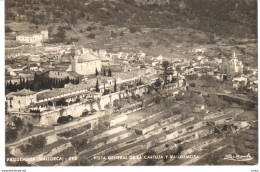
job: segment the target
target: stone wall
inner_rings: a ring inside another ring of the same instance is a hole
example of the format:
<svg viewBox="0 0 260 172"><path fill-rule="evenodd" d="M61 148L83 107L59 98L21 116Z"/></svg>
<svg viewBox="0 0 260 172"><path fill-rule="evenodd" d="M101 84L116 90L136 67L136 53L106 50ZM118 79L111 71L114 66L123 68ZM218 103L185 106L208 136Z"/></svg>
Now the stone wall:
<svg viewBox="0 0 260 172"><path fill-rule="evenodd" d="M43 112L38 115L40 116L32 117L33 116L28 114L28 119L24 114L20 116L23 116L24 120L32 122L34 125L39 126L48 126L52 125L57 124L57 121L60 116L65 116L70 115L74 117L79 117L86 108L89 112L93 109L98 110L96 111L103 110L104 110L106 105L109 104L113 105L114 100L119 100L121 96L122 97L131 96L130 90L127 94L126 91L119 91L119 92L108 94L110 95L101 96L101 97L100 101L96 101L92 103L84 103L80 102L69 106L65 106L61 108L55 108L51 111L47 112ZM142 94L145 90L146 92L146 86L142 85L137 87L138 88L131 90L134 91L134 94Z"/></svg>

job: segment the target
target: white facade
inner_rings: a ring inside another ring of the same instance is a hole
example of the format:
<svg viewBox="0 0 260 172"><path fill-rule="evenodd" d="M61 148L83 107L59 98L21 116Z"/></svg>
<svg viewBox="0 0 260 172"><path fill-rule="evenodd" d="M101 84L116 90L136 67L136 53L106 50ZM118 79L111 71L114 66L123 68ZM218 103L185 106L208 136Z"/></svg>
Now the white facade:
<svg viewBox="0 0 260 172"><path fill-rule="evenodd" d="M102 63L100 59L95 56L91 54L85 54L78 57L77 55L72 61L71 66L72 66L71 70L81 75L88 75L95 74L97 68L98 72L101 72Z"/></svg>
<svg viewBox="0 0 260 172"><path fill-rule="evenodd" d="M231 72L238 73L242 73L243 71L243 66L242 61L238 60L235 54L235 51L233 54L233 58L231 60Z"/></svg>
<svg viewBox="0 0 260 172"><path fill-rule="evenodd" d="M25 107L31 104L36 102L36 93L33 92L29 90L25 90L25 89L15 93L10 93L12 94L10 99L8 99L9 96L7 95L7 101L6 99L7 105L8 112L9 111L20 111Z"/></svg>
<svg viewBox="0 0 260 172"><path fill-rule="evenodd" d="M16 36L16 41L23 43L36 44L42 43L44 41L48 39L48 31L46 30L42 31L40 32L42 33L36 34L26 34L26 35L24 34Z"/></svg>

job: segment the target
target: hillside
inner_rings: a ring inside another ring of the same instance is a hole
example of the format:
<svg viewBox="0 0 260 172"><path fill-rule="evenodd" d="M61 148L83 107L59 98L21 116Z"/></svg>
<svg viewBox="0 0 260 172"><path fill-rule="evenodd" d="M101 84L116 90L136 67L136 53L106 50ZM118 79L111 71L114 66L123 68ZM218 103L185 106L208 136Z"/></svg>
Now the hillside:
<svg viewBox="0 0 260 172"><path fill-rule="evenodd" d="M6 47L11 47L20 46L15 41L15 35L21 33L30 32L38 32L43 29L48 29L50 39L48 43L66 43L70 44L74 41L77 45L97 49L105 49L111 52L123 51L132 52L137 52L142 51L149 55L155 56L162 55L169 57L184 57L189 58L188 47L206 46L212 44L235 45L241 42L245 38L256 40L256 1L252 0L218 0L204 1L148 0L144 1L134 0L83 0L79 1L65 0L61 1L39 0L30 0L22 2L18 0L7 0L6 5ZM255 61L256 48L253 48L250 57ZM230 54L233 50L223 50Z"/></svg>
<svg viewBox="0 0 260 172"><path fill-rule="evenodd" d="M129 27L135 25L140 27L144 26L152 28L174 28L178 26L189 27L207 32L214 33L223 36L231 36L229 35L244 37L252 34L256 34L256 1L252 0L222 0L200 1L169 1L162 0L144 1L137 1L135 2L130 0L110 1L86 1L50 1L46 0L38 1L33 0L29 1L8 0L6 3L6 20L28 21L38 25L52 23L58 23L63 19L68 22L75 25L83 20L89 22L101 22L103 26L112 25Z"/></svg>

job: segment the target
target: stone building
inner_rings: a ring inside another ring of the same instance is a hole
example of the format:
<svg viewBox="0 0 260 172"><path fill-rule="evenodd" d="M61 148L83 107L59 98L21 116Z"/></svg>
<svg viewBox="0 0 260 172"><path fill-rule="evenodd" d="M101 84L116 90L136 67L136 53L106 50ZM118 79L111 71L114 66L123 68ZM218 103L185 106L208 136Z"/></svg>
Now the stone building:
<svg viewBox="0 0 260 172"><path fill-rule="evenodd" d="M20 111L27 106L29 106L31 104L36 102L36 92L35 92L28 90L24 89L17 92L14 92L10 93L7 95L6 96L7 110L10 111Z"/></svg>
<svg viewBox="0 0 260 172"><path fill-rule="evenodd" d="M220 70L221 70L221 73L229 75L239 74L243 73L243 65L242 61L238 60L236 54L235 56L235 52L234 51L232 58L229 60L226 58L223 59L222 62Z"/></svg>
<svg viewBox="0 0 260 172"><path fill-rule="evenodd" d="M81 75L88 75L95 74L97 68L98 72L102 71L101 70L102 64L101 59L89 53L86 54L78 55L77 54L71 62L71 71L73 71Z"/></svg>
<svg viewBox="0 0 260 172"><path fill-rule="evenodd" d="M39 44L47 40L48 38L48 31L46 30L41 31L40 33L32 34L27 34L29 33L25 34L17 35L16 37L16 41L22 43L35 44Z"/></svg>

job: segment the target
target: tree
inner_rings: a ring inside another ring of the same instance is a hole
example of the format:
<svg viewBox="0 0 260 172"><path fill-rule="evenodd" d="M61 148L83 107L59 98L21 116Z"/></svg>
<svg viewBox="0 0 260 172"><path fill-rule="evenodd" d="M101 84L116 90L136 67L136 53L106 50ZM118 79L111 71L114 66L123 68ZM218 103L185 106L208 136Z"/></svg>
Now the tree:
<svg viewBox="0 0 260 172"><path fill-rule="evenodd" d="M110 67L108 71L108 76L111 77L112 77L112 73Z"/></svg>
<svg viewBox="0 0 260 172"><path fill-rule="evenodd" d="M178 87L179 89L179 75L180 71L181 71L179 67L176 67L177 75L177 79Z"/></svg>
<svg viewBox="0 0 260 172"><path fill-rule="evenodd" d="M23 88L21 87L23 87L22 83L22 79L20 75L19 81L20 81L19 85L19 89L22 90Z"/></svg>
<svg viewBox="0 0 260 172"><path fill-rule="evenodd" d="M41 135L36 137L35 136L31 138L28 140L29 144L31 144L34 150L34 151L44 147L46 145L47 141L45 137Z"/></svg>
<svg viewBox="0 0 260 172"><path fill-rule="evenodd" d="M117 37L117 33L116 33L112 31L111 34L112 37Z"/></svg>
<svg viewBox="0 0 260 172"><path fill-rule="evenodd" d="M138 30L138 28L133 26L129 28L130 32L133 33L137 32Z"/></svg>
<svg viewBox="0 0 260 172"><path fill-rule="evenodd" d="M92 33L87 36L87 37L91 39L95 39L95 34Z"/></svg>
<svg viewBox="0 0 260 172"><path fill-rule="evenodd" d="M96 69L96 76L100 75L99 74L97 68Z"/></svg>
<svg viewBox="0 0 260 172"><path fill-rule="evenodd" d="M16 129L20 130L20 128L21 130L24 124L23 120L22 119L18 117L14 117L13 121L15 125Z"/></svg>
<svg viewBox="0 0 260 172"><path fill-rule="evenodd" d="M10 27L9 26L5 26L5 32L7 33L12 31Z"/></svg>
<svg viewBox="0 0 260 172"><path fill-rule="evenodd" d="M220 98L216 95L209 95L206 100L207 101L205 101L208 106L223 108L225 108L229 107L229 103L221 98Z"/></svg>
<svg viewBox="0 0 260 172"><path fill-rule="evenodd" d="M104 68L103 73L103 75L106 76L106 70Z"/></svg>
<svg viewBox="0 0 260 172"><path fill-rule="evenodd" d="M114 88L114 92L117 92L117 86L116 81L115 79Z"/></svg>
<svg viewBox="0 0 260 172"><path fill-rule="evenodd" d="M64 27L60 27L59 25L58 30L58 32L54 37L61 39L61 41L64 41L65 37L66 37L65 32L65 28Z"/></svg>
<svg viewBox="0 0 260 172"><path fill-rule="evenodd" d="M58 118L57 122L58 124L62 124L67 122L73 119L74 118L70 115L66 116L62 116Z"/></svg>
<svg viewBox="0 0 260 172"><path fill-rule="evenodd" d="M28 131L27 129L27 133L30 133L33 129L33 125L30 123L27 124Z"/></svg>
<svg viewBox="0 0 260 172"><path fill-rule="evenodd" d="M162 62L163 72L163 78L166 84L167 80L167 76L168 76L167 70L169 66L170 65L168 61L164 61Z"/></svg>
<svg viewBox="0 0 260 172"><path fill-rule="evenodd" d="M137 84L138 86L143 84L142 83L141 77Z"/></svg>
<svg viewBox="0 0 260 172"><path fill-rule="evenodd" d="M76 24L77 20L77 16L76 16L74 11L72 12L71 13L70 20L70 24Z"/></svg>
<svg viewBox="0 0 260 172"><path fill-rule="evenodd" d="M149 42L141 42L140 41L139 46L146 48L150 48L148 47L152 46L153 43L151 41Z"/></svg>
<svg viewBox="0 0 260 172"><path fill-rule="evenodd" d="M65 80L65 82L67 85L70 81L70 79L68 75Z"/></svg>
<svg viewBox="0 0 260 172"><path fill-rule="evenodd" d="M163 84L161 83L160 79L157 79L155 83L154 82L154 86L158 88L159 87Z"/></svg>
<svg viewBox="0 0 260 172"><path fill-rule="evenodd" d="M7 127L6 130L6 135L5 136L6 142L8 142L16 140L17 138L18 133L16 129L13 129L9 127Z"/></svg>
<svg viewBox="0 0 260 172"><path fill-rule="evenodd" d="M13 89L13 85L10 79L9 85L9 89L12 93Z"/></svg>
<svg viewBox="0 0 260 172"><path fill-rule="evenodd" d="M100 92L98 79L96 82L96 92Z"/></svg>

